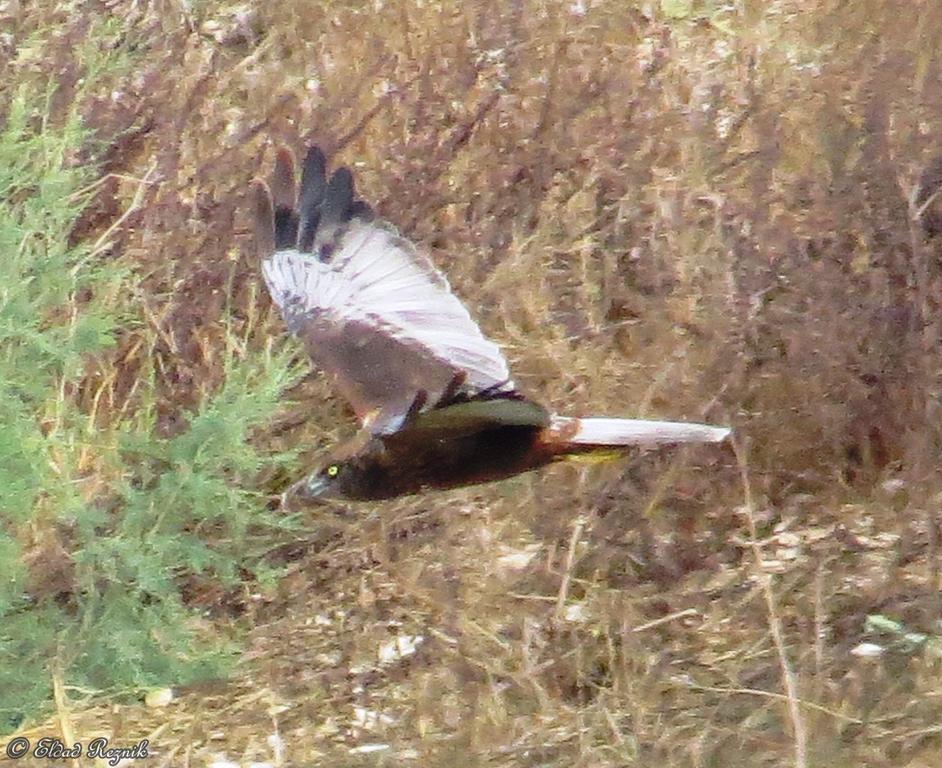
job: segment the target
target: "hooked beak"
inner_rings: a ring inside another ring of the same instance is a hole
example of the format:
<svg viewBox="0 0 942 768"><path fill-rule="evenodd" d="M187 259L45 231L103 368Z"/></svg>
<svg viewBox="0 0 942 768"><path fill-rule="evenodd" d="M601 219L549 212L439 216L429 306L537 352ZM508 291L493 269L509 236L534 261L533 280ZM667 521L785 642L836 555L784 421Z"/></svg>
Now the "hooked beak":
<svg viewBox="0 0 942 768"><path fill-rule="evenodd" d="M326 478L305 478L289 487L281 496L281 508L290 510L318 505L326 502L335 495L332 491L331 485Z"/></svg>

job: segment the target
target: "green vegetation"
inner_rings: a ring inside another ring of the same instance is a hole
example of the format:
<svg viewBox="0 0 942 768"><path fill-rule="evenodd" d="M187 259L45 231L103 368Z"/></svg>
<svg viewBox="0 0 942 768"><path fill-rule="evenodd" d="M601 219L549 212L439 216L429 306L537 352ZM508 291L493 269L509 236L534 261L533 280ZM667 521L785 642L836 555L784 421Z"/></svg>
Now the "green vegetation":
<svg viewBox="0 0 942 768"><path fill-rule="evenodd" d="M143 324L132 273L106 245L70 241L75 223L94 195L97 164L91 136L79 112L80 95L58 120L47 114L54 84L37 98L25 85L12 95L6 107L0 139L0 521L0 730L8 731L50 703L54 675L69 686L101 692L132 691L220 674L234 649L227 637L201 631L196 608L184 604L180 590L200 577L230 586L253 571L246 544L249 529L270 523L263 495L253 490L255 478L275 460L252 446L252 429L270 419L292 374L286 356L258 350L246 356L243 341L229 328L220 355L221 385L204 395L175 435L162 437L157 434L154 377L142 376L124 413L102 413L86 390L95 382L90 373L115 358L116 335ZM95 66L86 73L94 82Z"/></svg>

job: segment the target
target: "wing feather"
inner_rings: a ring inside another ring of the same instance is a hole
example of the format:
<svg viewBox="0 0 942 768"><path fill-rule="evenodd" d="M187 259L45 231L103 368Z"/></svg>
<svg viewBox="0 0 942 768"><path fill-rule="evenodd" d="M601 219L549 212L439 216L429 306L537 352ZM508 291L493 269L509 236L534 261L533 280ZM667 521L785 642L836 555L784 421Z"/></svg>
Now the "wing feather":
<svg viewBox="0 0 942 768"><path fill-rule="evenodd" d="M513 389L507 364L498 346L484 336L462 303L452 292L446 279L417 248L385 222L373 221L369 206L355 198L352 175L342 167L325 182L323 153L313 148L304 163L298 211L286 204L294 195L293 185L285 179L289 164L279 153L276 162L274 221L276 248L261 263L266 284L290 331L302 339L311 358L326 371L363 421L376 431L396 429L419 391L425 391L429 408L434 406L459 372L465 373L464 391L474 393L489 389ZM293 222L296 241L286 245L282 235L290 225L279 222ZM256 202L257 213L265 214L265 204Z"/></svg>

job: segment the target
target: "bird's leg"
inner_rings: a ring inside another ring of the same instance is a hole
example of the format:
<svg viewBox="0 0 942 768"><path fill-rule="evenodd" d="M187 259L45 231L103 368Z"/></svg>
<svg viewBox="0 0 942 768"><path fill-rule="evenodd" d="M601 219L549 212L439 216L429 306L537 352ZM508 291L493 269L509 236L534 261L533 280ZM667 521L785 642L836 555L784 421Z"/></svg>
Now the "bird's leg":
<svg viewBox="0 0 942 768"><path fill-rule="evenodd" d="M467 377L467 371L456 371L446 387L434 404L433 408L441 408L451 403L459 392L466 381ZM419 389L402 419L400 428L411 425L419 415L428 402L428 390Z"/></svg>
<svg viewBox="0 0 942 768"><path fill-rule="evenodd" d="M421 389L416 392L415 397L407 410L403 416L400 429L413 423L427 402L428 398L427 390Z"/></svg>
<svg viewBox="0 0 942 768"><path fill-rule="evenodd" d="M435 404L434 408L442 408L452 403L464 385L467 379L467 372L462 370L456 371L449 383Z"/></svg>

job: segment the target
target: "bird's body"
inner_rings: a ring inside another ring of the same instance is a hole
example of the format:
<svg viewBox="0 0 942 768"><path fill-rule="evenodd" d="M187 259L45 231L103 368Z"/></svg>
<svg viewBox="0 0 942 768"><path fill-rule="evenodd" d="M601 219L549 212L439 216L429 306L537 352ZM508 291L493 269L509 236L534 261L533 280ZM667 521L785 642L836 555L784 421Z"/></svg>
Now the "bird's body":
<svg viewBox="0 0 942 768"><path fill-rule="evenodd" d="M547 427L538 421L547 415L540 407L526 401L495 400L473 403L460 403L429 411L419 416L414 423L388 435L372 435L347 456L328 466L340 467L334 482L343 498L360 500L392 498L432 489L445 489L502 479L544 465L552 460L550 446L541 442L540 437ZM461 411L470 406L482 408L472 425ZM500 413L509 409L518 410L518 414ZM498 411L489 416L483 408Z"/></svg>
<svg viewBox="0 0 942 768"><path fill-rule="evenodd" d="M385 223L375 221L369 206L355 198L351 173L342 167L327 180L324 154L312 147L305 159L298 196L292 155L284 149L278 152L271 190L262 181L256 184L256 238L266 284L290 331L301 338L310 356L332 379L363 423L357 437L333 451L321 468L293 486L287 500L302 503L333 498L356 500L387 499L431 489L451 488L506 478L569 457L623 452L633 446L691 442L718 442L726 437L728 429L698 424L606 418L582 419L557 416L517 392L500 348L484 336L434 265Z"/></svg>

